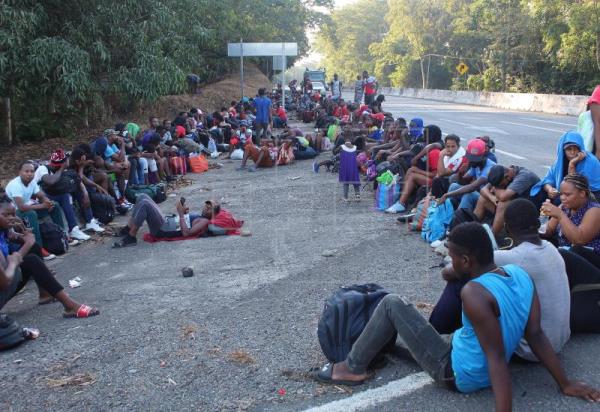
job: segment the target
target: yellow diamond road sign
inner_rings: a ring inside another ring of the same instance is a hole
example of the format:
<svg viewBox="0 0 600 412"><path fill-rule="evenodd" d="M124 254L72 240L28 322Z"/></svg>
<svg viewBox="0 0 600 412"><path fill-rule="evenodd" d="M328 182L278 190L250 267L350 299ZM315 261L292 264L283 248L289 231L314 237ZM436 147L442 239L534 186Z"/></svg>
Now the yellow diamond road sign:
<svg viewBox="0 0 600 412"><path fill-rule="evenodd" d="M464 75L469 69L469 67L463 62L462 62L456 66L456 70L462 75Z"/></svg>

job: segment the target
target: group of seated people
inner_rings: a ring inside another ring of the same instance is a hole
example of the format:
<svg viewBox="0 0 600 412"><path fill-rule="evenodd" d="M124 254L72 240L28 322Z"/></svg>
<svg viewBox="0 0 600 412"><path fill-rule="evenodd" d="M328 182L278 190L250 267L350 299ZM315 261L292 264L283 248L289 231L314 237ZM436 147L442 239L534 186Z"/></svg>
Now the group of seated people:
<svg viewBox="0 0 600 412"><path fill-rule="evenodd" d="M355 142L364 159L399 176L401 191L400 199L385 212L402 214L398 221L405 222L415 217L414 207L420 199L429 195L438 205L446 204L471 216L473 222L453 225L444 242L451 262L441 271L446 286L428 321L399 296L389 295L382 300L344 363L326 365L314 374L318 380L329 383L358 384L369 378L368 365L397 333L405 350L435 380L454 390L467 393L492 385L498 409L506 411L512 399L507 364L510 359L521 362L542 362L548 369L564 394L600 402L600 392L583 384L568 380L556 356L574 333L600 333L600 167L600 162L593 153L586 151L581 134L575 131L566 132L558 141L556 159L543 178L525 167L499 164L493 152L494 143L487 135L471 139L463 149L460 137L454 134L443 136L440 127L433 125L424 126L422 118L413 118L408 124L401 118L383 124L383 137L380 142L370 138L365 125L370 119L361 117L358 122L342 125L344 138L338 140L339 147L346 141ZM335 162L333 158L313 165L315 172L322 166L331 167ZM353 136L351 130L361 123L362 131ZM357 167L363 170L359 154Z"/></svg>
<svg viewBox="0 0 600 412"><path fill-rule="evenodd" d="M228 150L224 139L234 140L239 129L248 128L250 142L253 138L254 110L252 99L232 102L230 108L206 116L198 109L178 113L174 119L161 121L152 115L145 131L134 123L119 123L92 141L78 144L69 151L58 149L52 152L48 161L23 161L18 167L18 175L0 190L0 309L25 286L30 278L38 285L40 305L59 301L64 306L64 316L82 318L100 314L98 309L77 302L69 297L44 262L57 257L47 250L42 225L47 221L51 221L71 247L90 238L90 233L103 233L105 229L96 214L97 206L107 201L122 214L131 214L126 225L116 230L115 236L120 238L112 247L119 248L137 245L137 232L145 222L149 225L148 241L175 240L212 236L240 234L244 222L235 218L215 200L207 200L197 212L192 212L183 198L178 201L173 215L164 215L149 195L139 194L134 205L126 201L125 194L128 187L172 181L179 172L174 166L173 158L182 159L201 154L211 156Z"/></svg>

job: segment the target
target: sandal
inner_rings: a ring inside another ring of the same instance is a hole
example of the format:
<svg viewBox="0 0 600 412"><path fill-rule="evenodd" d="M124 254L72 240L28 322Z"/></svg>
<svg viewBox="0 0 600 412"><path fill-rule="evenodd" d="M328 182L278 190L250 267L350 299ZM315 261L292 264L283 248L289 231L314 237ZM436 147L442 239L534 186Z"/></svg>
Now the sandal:
<svg viewBox="0 0 600 412"><path fill-rule="evenodd" d="M313 378L322 383L327 384L339 385L352 386L356 386L364 383L364 380L358 381L353 381L333 379L332 376L334 363L327 363L317 371L312 373Z"/></svg>
<svg viewBox="0 0 600 412"><path fill-rule="evenodd" d="M82 304L78 309L76 313L63 313L63 317L66 318L86 318L98 315L100 313L98 309Z"/></svg>

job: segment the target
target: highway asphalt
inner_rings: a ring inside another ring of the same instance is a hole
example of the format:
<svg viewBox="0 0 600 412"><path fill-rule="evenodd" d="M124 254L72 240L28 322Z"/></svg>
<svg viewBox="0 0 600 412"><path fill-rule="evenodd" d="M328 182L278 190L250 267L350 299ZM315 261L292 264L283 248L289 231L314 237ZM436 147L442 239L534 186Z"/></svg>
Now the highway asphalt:
<svg viewBox="0 0 600 412"><path fill-rule="evenodd" d="M185 411L257 410L288 411L320 407L326 411L376 410L381 411L480 411L494 408L491 389L464 396L430 384L415 363L395 356L364 386L352 388L319 385L307 376L309 369L325 363L315 334L325 299L342 284L375 282L415 303L435 304L444 286L439 270L440 257L415 233L395 223L396 218L373 210L372 191L365 191L361 203L344 203L336 174L312 172L311 161L297 161L293 165L249 173L234 170L240 162L224 160L224 167L199 175L187 175L195 184L179 188L161 207L165 213L173 213L178 196L183 195L194 211L208 198L223 199L223 206L245 221L252 237L233 236L150 244L139 239L137 247L111 250L112 238L96 238L49 264L62 284L79 275L83 286L67 290L74 298L101 309L100 316L83 320L61 319L60 304L38 306L36 288L33 284L2 309L24 325L40 328L41 338L0 355L0 411L52 410ZM427 124L438 124L445 133L456 133L466 139L485 132L497 140L497 148L518 158L498 151L501 162L523 164L542 174L552 160L556 139L575 122L573 118L501 111L492 109L389 97L383 107L407 118L421 115ZM590 411L590 404L561 396L550 375L539 365L511 365L515 411ZM560 355L569 374L600 387L600 340L593 336L574 336ZM196 276L183 279L180 269L192 265ZM317 160L329 159L330 153L322 153Z"/></svg>

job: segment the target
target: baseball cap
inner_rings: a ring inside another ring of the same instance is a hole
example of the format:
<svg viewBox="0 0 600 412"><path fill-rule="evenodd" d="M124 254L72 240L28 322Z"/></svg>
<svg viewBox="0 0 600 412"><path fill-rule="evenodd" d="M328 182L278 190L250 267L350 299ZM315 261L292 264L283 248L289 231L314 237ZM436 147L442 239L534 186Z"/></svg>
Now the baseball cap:
<svg viewBox="0 0 600 412"><path fill-rule="evenodd" d="M105 129L103 135L104 133L104 136L108 137L112 135L117 135L120 133L113 129Z"/></svg>
<svg viewBox="0 0 600 412"><path fill-rule="evenodd" d="M500 165L494 165L490 170L487 177L488 183L489 183L494 187L498 187L504 178L506 170L504 166Z"/></svg>
<svg viewBox="0 0 600 412"><path fill-rule="evenodd" d="M486 149L486 145L484 141L479 139L472 139L468 144L466 150L466 155L467 159L471 162L481 162L484 158Z"/></svg>
<svg viewBox="0 0 600 412"><path fill-rule="evenodd" d="M175 129L175 133L176 137L184 137L185 135L185 128L182 126L177 126Z"/></svg>
<svg viewBox="0 0 600 412"><path fill-rule="evenodd" d="M53 167L60 167L66 160L66 155L63 149L58 149L53 152L52 153L50 157L50 166Z"/></svg>

